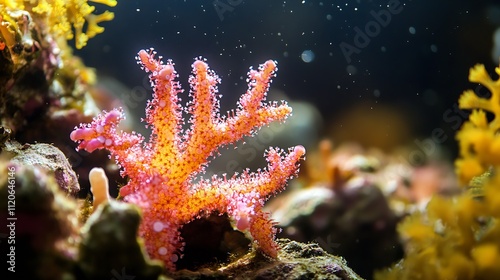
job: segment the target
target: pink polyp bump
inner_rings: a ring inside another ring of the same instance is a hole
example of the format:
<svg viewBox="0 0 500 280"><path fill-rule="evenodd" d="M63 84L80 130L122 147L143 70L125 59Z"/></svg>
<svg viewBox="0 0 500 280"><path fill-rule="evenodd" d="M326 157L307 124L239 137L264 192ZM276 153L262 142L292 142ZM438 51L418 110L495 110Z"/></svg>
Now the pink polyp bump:
<svg viewBox="0 0 500 280"><path fill-rule="evenodd" d="M79 134L78 135L78 130L75 130L70 133L70 138L72 141L76 141L80 139L78 136Z"/></svg>
<svg viewBox="0 0 500 280"><path fill-rule="evenodd" d="M140 50L142 51L139 51L138 56L143 66L147 68L148 70L152 71L156 69L156 64L152 57L149 53L144 50Z"/></svg>
<svg viewBox="0 0 500 280"><path fill-rule="evenodd" d="M122 197L124 197L128 196L128 195L133 193L133 189L128 185L124 185L126 186L121 187L119 191L119 195Z"/></svg>
<svg viewBox="0 0 500 280"><path fill-rule="evenodd" d="M243 231L249 228L250 224L250 222L248 216L245 215L244 217L239 217L241 218L237 220L236 225L237 229L241 231Z"/></svg>
<svg viewBox="0 0 500 280"><path fill-rule="evenodd" d="M305 155L306 151L304 147L302 145L298 145L295 147L293 152L299 155L300 156L301 156Z"/></svg>
<svg viewBox="0 0 500 280"><path fill-rule="evenodd" d="M173 66L174 65L168 64L161 69L159 73L159 77L163 78L167 80L169 80L173 78L172 75L174 74L175 70Z"/></svg>
<svg viewBox="0 0 500 280"><path fill-rule="evenodd" d="M89 141L88 141L85 146L84 149L88 152L90 153L97 149L98 149L103 147L103 143L97 139L93 139Z"/></svg>
<svg viewBox="0 0 500 280"><path fill-rule="evenodd" d="M250 220L249 213L253 213L253 210L245 203L240 201L236 203L236 210L234 214L234 218L236 222L236 226L238 230L243 231L249 228L250 224Z"/></svg>
<svg viewBox="0 0 500 280"><path fill-rule="evenodd" d="M91 138L94 134L94 130L90 128L79 128L81 129L77 129L71 132L70 137L70 139L74 141Z"/></svg>
<svg viewBox="0 0 500 280"><path fill-rule="evenodd" d="M107 146L109 146L113 145L113 140L109 139L106 139L104 144Z"/></svg>
<svg viewBox="0 0 500 280"><path fill-rule="evenodd" d="M272 60L267 60L269 61L266 61L264 65L266 69L267 68L276 68L276 62Z"/></svg>
<svg viewBox="0 0 500 280"><path fill-rule="evenodd" d="M106 116L105 122L107 123L105 124L115 123L120 119L122 115L121 112L115 109L115 110L110 111Z"/></svg>
<svg viewBox="0 0 500 280"><path fill-rule="evenodd" d="M192 67L197 71L206 71L207 68L208 70L208 65L204 62L200 60L196 60L193 64Z"/></svg>
<svg viewBox="0 0 500 280"><path fill-rule="evenodd" d="M141 62L145 64L149 62L149 57L148 53L144 50L140 50L138 54L139 58L141 61Z"/></svg>

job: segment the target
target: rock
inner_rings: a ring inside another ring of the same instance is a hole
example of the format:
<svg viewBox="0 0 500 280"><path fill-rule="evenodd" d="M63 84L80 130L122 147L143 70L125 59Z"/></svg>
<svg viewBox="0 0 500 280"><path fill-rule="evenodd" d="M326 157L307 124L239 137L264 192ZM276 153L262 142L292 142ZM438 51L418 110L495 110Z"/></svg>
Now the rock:
<svg viewBox="0 0 500 280"><path fill-rule="evenodd" d="M7 236L2 236L0 243L1 251L14 253L8 260L13 260L17 279L71 279L79 236L78 231L79 226L77 217L78 209L74 200L70 198L62 191L51 173L39 166L22 165L14 162L8 162L3 155L0 159L0 208L2 220L10 225ZM3 226L2 232L7 227Z"/></svg>
<svg viewBox="0 0 500 280"><path fill-rule="evenodd" d="M363 277L370 278L375 269L385 267L402 257L402 248L396 230L396 226L398 219L390 209L386 199L378 187L358 181L359 185L353 180L350 185L335 190L320 186L294 190L271 202L269 208L274 208L272 218L278 222L278 226L284 230L277 237L288 238L302 242L314 240L325 250L329 253L344 257L352 268Z"/></svg>
<svg viewBox="0 0 500 280"><path fill-rule="evenodd" d="M130 279L153 280L158 279L163 270L161 262L157 261L151 261L146 254L141 240L137 237L137 233L140 221L140 214L138 208L134 205L112 200L99 206L96 211L90 216L82 230L82 241L79 249L78 266L83 279Z"/></svg>
<svg viewBox="0 0 500 280"><path fill-rule="evenodd" d="M42 169L46 172L53 174L60 188L73 195L79 192L80 188L77 177L70 164L63 153L57 148L49 144L45 144L41 143L37 144L26 144L22 145L15 141L5 141L3 149L0 145L0 151L12 155L11 162L17 164L35 166Z"/></svg>
<svg viewBox="0 0 500 280"><path fill-rule="evenodd" d="M175 279L187 279L191 280L200 279L259 279L263 280L270 279L274 280L285 279L363 279L347 266L344 259L330 255L315 243L307 244L289 240L290 239L279 239L278 242L280 249L276 260L270 259L253 250L236 260L225 266L215 268L209 267L195 271L182 270L170 275Z"/></svg>

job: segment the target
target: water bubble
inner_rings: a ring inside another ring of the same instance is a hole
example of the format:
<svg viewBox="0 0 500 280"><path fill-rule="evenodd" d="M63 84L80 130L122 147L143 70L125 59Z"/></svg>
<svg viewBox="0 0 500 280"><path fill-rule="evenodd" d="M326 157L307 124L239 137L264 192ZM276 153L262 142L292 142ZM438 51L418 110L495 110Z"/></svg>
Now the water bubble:
<svg viewBox="0 0 500 280"><path fill-rule="evenodd" d="M309 63L313 61L315 57L315 55L313 51L311 50L304 50L301 55L301 58L304 62Z"/></svg>
<svg viewBox="0 0 500 280"><path fill-rule="evenodd" d="M438 49L436 45L434 44L433 43L430 47L431 52L436 53Z"/></svg>

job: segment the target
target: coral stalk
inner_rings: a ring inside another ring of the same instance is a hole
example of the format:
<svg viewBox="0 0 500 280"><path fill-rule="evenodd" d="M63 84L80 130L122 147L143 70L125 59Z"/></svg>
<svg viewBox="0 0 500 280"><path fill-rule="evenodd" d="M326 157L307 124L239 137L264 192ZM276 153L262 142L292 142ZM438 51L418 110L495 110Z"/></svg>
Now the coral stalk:
<svg viewBox="0 0 500 280"><path fill-rule="evenodd" d="M99 205L110 202L109 190L109 186L108 179L105 174L104 170L101 168L93 168L89 173L89 179L91 186L91 191L93 195L93 210L95 211Z"/></svg>

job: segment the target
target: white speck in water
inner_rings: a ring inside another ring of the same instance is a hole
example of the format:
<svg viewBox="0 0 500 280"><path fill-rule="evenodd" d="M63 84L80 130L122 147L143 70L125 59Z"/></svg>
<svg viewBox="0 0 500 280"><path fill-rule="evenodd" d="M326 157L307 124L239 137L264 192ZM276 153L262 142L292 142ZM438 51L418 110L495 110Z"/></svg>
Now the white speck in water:
<svg viewBox="0 0 500 280"><path fill-rule="evenodd" d="M346 71L347 71L349 75L353 75L357 73L357 68L353 65L349 65L346 67Z"/></svg>

